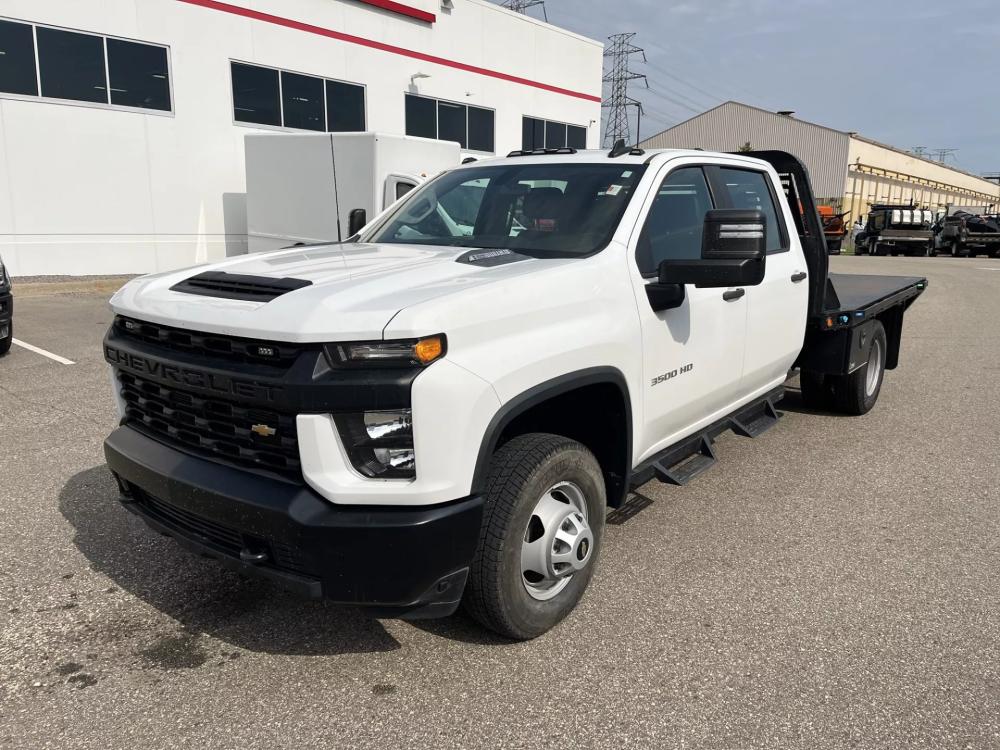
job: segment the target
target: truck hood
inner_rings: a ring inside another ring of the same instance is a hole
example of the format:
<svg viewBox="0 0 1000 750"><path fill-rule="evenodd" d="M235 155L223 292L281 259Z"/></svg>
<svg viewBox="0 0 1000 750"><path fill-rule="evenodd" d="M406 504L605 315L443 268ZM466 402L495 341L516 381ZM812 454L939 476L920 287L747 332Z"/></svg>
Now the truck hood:
<svg viewBox="0 0 1000 750"><path fill-rule="evenodd" d="M110 300L114 312L162 324L221 334L295 342L378 339L393 316L408 306L479 285L493 283L566 261L535 259L509 251L418 245L345 243L300 247L269 253L241 256L228 261L142 277L127 284ZM291 279L310 283L266 302L235 299L177 291L174 286L208 270L269 279Z"/></svg>

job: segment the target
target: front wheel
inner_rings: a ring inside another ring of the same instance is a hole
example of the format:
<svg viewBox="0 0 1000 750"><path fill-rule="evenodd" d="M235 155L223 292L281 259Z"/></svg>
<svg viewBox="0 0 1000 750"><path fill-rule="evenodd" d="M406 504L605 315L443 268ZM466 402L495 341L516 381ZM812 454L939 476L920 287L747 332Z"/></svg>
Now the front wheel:
<svg viewBox="0 0 1000 750"><path fill-rule="evenodd" d="M0 356L1 356L7 353L11 347L13 335L13 320L7 326L8 330L7 335L0 339Z"/></svg>
<svg viewBox="0 0 1000 750"><path fill-rule="evenodd" d="M601 546L606 508L606 492L601 468L592 453L580 443L558 435L533 433L516 437L501 447L493 456L487 480L483 525L463 601L466 611L483 626L512 639L525 640L540 636L565 618L579 602L593 574Z"/></svg>
<svg viewBox="0 0 1000 750"><path fill-rule="evenodd" d="M839 411L843 413L858 416L865 414L873 408L878 398L884 377L887 349L886 335L882 323L875 320L871 329L868 343L866 363L852 373L840 377L834 387L834 393Z"/></svg>

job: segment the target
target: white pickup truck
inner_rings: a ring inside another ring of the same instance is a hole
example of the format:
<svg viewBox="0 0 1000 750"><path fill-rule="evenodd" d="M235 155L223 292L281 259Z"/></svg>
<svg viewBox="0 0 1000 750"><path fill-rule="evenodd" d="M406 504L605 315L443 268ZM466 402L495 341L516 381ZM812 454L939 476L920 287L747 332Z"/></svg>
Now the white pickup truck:
<svg viewBox="0 0 1000 750"><path fill-rule="evenodd" d="M925 279L829 275L823 235L804 168L786 153L728 154L689 150L644 151L620 145L609 151L544 150L465 164L436 177L366 224L344 243L294 248L133 280L110 300L116 317L103 345L122 422L104 445L125 506L191 550L313 596L370 607L378 616L429 617L450 615L461 605L483 625L514 639L532 638L554 626L576 606L596 569L607 510L623 505L631 489L653 479L682 485L714 462L713 439L726 429L753 438L776 422L784 382L797 366L806 403L860 415L875 405L885 372L897 364L904 311L927 285Z"/></svg>

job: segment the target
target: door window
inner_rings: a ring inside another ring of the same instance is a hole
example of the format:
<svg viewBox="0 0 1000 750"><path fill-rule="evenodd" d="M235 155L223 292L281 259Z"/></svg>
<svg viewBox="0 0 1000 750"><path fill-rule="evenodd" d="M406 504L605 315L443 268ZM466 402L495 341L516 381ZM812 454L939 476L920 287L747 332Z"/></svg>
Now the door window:
<svg viewBox="0 0 1000 750"><path fill-rule="evenodd" d="M711 195L703 170L699 167L685 167L673 171L661 183L648 214L639 239L636 258L640 272L644 275L655 275L660 262L667 259L675 260L700 258L705 214L714 207Z"/></svg>
<svg viewBox="0 0 1000 750"><path fill-rule="evenodd" d="M766 225L766 246L768 254L788 250L787 233L777 211L773 193L769 186L768 178L762 172L730 168L719 168L719 174L726 187L731 209L759 209L764 213Z"/></svg>

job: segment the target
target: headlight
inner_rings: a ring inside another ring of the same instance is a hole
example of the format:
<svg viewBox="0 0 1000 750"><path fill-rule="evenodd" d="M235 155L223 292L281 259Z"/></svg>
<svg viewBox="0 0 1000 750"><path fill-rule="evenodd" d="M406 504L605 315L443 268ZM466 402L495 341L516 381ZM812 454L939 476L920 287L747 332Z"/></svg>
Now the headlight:
<svg viewBox="0 0 1000 750"><path fill-rule="evenodd" d="M333 415L351 462L356 470L367 477L381 479L413 479L415 475L415 457L412 426L412 409L386 411L373 411Z"/></svg>
<svg viewBox="0 0 1000 750"><path fill-rule="evenodd" d="M413 339L389 341L359 342L325 345L326 358L333 367L356 366L426 366L440 358L446 353L446 339L443 333L419 339Z"/></svg>

